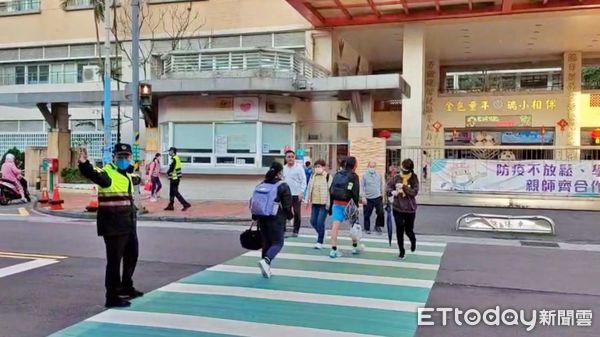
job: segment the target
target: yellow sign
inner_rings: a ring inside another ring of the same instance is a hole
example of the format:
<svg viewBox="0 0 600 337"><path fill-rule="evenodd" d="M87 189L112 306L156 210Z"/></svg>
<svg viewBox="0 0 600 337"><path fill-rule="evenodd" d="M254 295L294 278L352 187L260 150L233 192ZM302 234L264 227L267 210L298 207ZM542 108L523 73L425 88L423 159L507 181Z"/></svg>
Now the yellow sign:
<svg viewBox="0 0 600 337"><path fill-rule="evenodd" d="M538 99L504 100L499 98L492 100L461 100L447 101L444 106L446 112L469 112L474 113L478 112L501 111L543 111L541 110L551 111L555 110L557 106L556 99Z"/></svg>

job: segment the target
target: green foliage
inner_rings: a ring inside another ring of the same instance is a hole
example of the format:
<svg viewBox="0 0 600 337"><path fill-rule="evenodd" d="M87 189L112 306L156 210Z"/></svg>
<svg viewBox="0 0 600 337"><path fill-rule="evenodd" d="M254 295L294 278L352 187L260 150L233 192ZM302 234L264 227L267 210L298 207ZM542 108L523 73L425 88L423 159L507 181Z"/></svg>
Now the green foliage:
<svg viewBox="0 0 600 337"><path fill-rule="evenodd" d="M78 167L66 167L68 168L64 168L61 172L61 177L64 179L65 183L79 184L83 184L90 183L90 181L86 178L82 176L80 172Z"/></svg>
<svg viewBox="0 0 600 337"><path fill-rule="evenodd" d="M0 167L5 161L6 155L10 153L14 155L15 157L15 163L19 169L23 170L24 168L25 170L25 153L21 151L15 147L12 147L14 148L8 150L2 157L0 161Z"/></svg>

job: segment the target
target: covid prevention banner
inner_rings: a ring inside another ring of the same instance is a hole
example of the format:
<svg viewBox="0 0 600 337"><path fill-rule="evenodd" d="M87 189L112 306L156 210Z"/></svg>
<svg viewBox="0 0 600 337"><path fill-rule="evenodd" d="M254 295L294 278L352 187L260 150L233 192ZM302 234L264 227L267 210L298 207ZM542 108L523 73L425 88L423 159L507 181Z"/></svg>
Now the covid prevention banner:
<svg viewBox="0 0 600 337"><path fill-rule="evenodd" d="M522 161L499 161L439 159L432 161L431 170L431 192L497 192L524 193L542 195L570 195L600 197L600 161L562 161L544 160Z"/></svg>

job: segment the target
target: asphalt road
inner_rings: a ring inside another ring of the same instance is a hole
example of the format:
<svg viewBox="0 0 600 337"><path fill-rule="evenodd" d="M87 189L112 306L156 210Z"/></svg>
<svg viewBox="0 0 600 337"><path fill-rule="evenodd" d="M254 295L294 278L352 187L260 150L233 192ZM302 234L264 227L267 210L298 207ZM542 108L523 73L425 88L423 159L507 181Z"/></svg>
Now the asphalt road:
<svg viewBox="0 0 600 337"><path fill-rule="evenodd" d="M24 216L17 211L14 215L5 215L0 218L0 270L32 260L56 260L52 264L3 277L0 272L0 337L43 337L103 311L104 248L102 240L96 236L94 222L44 217ZM436 280L427 302L427 307L477 308L482 310L496 306L517 309L577 310L582 309L600 313L600 287L597 281L600 277L600 252L498 245L481 239L471 239L469 244L449 242L444 253ZM150 291L217 264L222 263L243 253L238 243L239 227L232 226L159 223L142 223L139 228L140 260L135 276L136 287L144 291ZM418 328L416 336L423 337L461 336L480 337L515 337L519 336L552 337L588 337L600 335L600 325L594 322L592 327L539 327L527 334L522 327L494 327L457 325L424 327ZM18 259L16 253L28 254Z"/></svg>
<svg viewBox="0 0 600 337"><path fill-rule="evenodd" d="M43 219L39 221L28 218L16 218L7 220L4 216L0 222L0 252L60 255L67 257L51 265L0 278L0 337L42 337L71 325L103 310L104 296L104 249L102 240L96 236L95 224L57 219ZM211 266L228 260L242 253L238 240L239 233L230 231L199 230L164 228L139 228L140 260L134 278L135 286L142 291L150 291ZM4 257L0 254L0 268L25 262L29 260Z"/></svg>

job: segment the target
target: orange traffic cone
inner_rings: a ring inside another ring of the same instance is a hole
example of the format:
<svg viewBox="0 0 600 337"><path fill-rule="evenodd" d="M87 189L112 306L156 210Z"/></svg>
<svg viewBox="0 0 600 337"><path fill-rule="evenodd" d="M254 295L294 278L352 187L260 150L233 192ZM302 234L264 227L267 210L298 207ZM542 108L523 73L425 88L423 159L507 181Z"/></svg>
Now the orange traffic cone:
<svg viewBox="0 0 600 337"><path fill-rule="evenodd" d="M60 199L59 191L58 187L55 187L53 191L53 195L52 200L49 201L51 211L52 210L63 210L62 204L65 203L63 202L65 201Z"/></svg>
<svg viewBox="0 0 600 337"><path fill-rule="evenodd" d="M96 212L98 208L98 198L96 186L93 186L92 193L92 195L90 201L86 207L86 210L89 212Z"/></svg>
<svg viewBox="0 0 600 337"><path fill-rule="evenodd" d="M41 195L39 199L38 200L39 203L44 204L48 203L49 201L49 197L48 193L47 188L43 188L41 192Z"/></svg>

